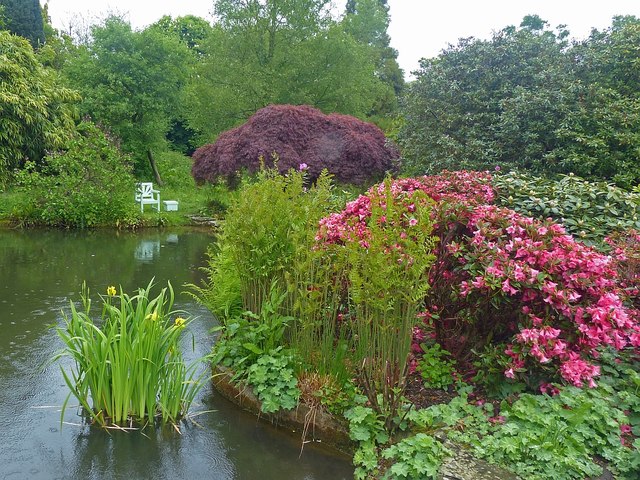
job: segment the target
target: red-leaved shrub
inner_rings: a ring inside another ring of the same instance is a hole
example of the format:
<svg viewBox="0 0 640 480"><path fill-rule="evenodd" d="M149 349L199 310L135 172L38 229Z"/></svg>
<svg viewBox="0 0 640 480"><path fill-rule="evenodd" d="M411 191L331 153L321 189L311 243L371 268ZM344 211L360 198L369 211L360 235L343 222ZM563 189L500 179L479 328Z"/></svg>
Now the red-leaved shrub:
<svg viewBox="0 0 640 480"><path fill-rule="evenodd" d="M437 259L430 276L431 288L425 301L427 308L422 316L439 343L462 363L468 362L472 351L480 352L485 346L502 345L507 365L503 372L507 377L521 379L535 387L546 381L560 379L577 386L594 385L593 378L599 374L599 367L593 364L599 347L610 346L617 350L640 347L640 315L628 290L628 278L621 282L614 259L574 240L560 225L523 216L511 210L488 204L493 200L490 174L476 172L445 172L437 176L396 180L392 185L392 192L405 196L419 189L436 201L433 214L436 222L434 232L440 240L436 253ZM371 200L383 192L374 187L347 206L343 211L320 220L317 242L339 243L359 238L366 249ZM411 217L413 204L405 200L407 218ZM626 258L620 250L618 263Z"/></svg>
<svg viewBox="0 0 640 480"><path fill-rule="evenodd" d="M326 115L314 108L308 106L272 105L257 111L245 124L221 134L215 143L202 146L194 152L192 174L197 182L214 182L221 178L231 179L241 171L257 172L262 161L269 168L277 158L277 167L281 174L291 169L306 169L310 180L315 180L323 169L327 169L337 182L343 183L362 184L382 178L386 172L395 170L399 153L397 149L388 143L382 131L374 125L350 116L339 114Z"/></svg>

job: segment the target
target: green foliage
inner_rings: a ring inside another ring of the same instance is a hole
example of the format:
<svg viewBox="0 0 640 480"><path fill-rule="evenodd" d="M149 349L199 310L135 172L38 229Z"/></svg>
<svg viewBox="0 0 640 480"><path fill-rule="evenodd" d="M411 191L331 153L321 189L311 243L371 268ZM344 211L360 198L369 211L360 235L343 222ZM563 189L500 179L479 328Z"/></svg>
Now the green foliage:
<svg viewBox="0 0 640 480"><path fill-rule="evenodd" d="M175 35L193 52L198 55L203 54L203 46L204 42L211 33L212 29L211 25L205 19L191 15L186 15L174 19L169 16L164 16L159 20L153 24L151 28L156 28L167 34Z"/></svg>
<svg viewBox="0 0 640 480"><path fill-rule="evenodd" d="M223 321L230 318L236 318L243 312L240 277L229 250L230 246L226 245L211 244L207 251L207 265L202 269L206 276L201 286L191 285L197 299L219 318Z"/></svg>
<svg viewBox="0 0 640 480"><path fill-rule="evenodd" d="M506 174L493 175L493 184L497 193L497 203L515 210L523 214L544 219L550 217L562 224L568 232L586 243L602 247L606 236L615 231L640 228L640 195L626 191L607 183L590 182L573 175L562 176L556 179L552 179L526 173L510 172Z"/></svg>
<svg viewBox="0 0 640 480"><path fill-rule="evenodd" d="M44 26L41 8L39 0L0 0L1 14L4 18L4 27L14 34L26 38L35 49L45 42Z"/></svg>
<svg viewBox="0 0 640 480"><path fill-rule="evenodd" d="M389 8L386 3L379 0L357 0L347 4L345 16L343 22L345 30L359 42L370 47L372 57L376 67L375 74L383 82L390 87L385 97L380 97L369 114L370 117L377 117L383 122L386 116L397 111L398 106L397 98L402 92L405 86L404 75L397 62L398 51L390 47L390 38L387 32L389 25Z"/></svg>
<svg viewBox="0 0 640 480"><path fill-rule="evenodd" d="M157 160L157 165L159 170L162 174L162 178L165 186L184 190L195 189L195 185L191 173L192 159L180 153L169 151L158 153Z"/></svg>
<svg viewBox="0 0 640 480"><path fill-rule="evenodd" d="M150 152L166 150L166 137L172 122L178 115L182 90L188 75L191 56L186 45L176 36L166 34L157 28L149 28L140 32L132 30L130 24L117 17L113 16L106 19L103 24L92 26L92 40L87 46L81 46L65 67L64 72L71 82L79 88L83 96L83 101L80 107L82 113L91 116L93 120L107 126L122 142L122 150L131 154L135 160L135 170L139 173L149 173L148 158Z"/></svg>
<svg viewBox="0 0 640 480"><path fill-rule="evenodd" d="M230 0L217 0L213 7L219 21L202 47L205 53L188 90L186 117L191 128L199 132L202 144L213 141L217 134L243 123L251 114L270 104L312 105L325 112L337 112L363 117L370 112L378 99L386 97L391 89L375 76L376 66L369 46L359 42L346 32L344 27L331 18L328 0L270 0L266 2Z"/></svg>
<svg viewBox="0 0 640 480"><path fill-rule="evenodd" d="M371 408L357 403L364 403L364 399L362 396L354 406L344 413L345 418L349 421L349 434L351 439L357 442L358 446L354 454L353 463L355 466L354 478L361 480L374 476L379 473L378 464L378 455L377 446L387 443L390 440L384 424L384 419Z"/></svg>
<svg viewBox="0 0 640 480"><path fill-rule="evenodd" d="M418 362L417 369L421 376L427 388L441 388L445 389L454 382L453 375L455 371L455 362L452 358L450 353L441 348L439 344L435 343L433 345L421 344L423 353Z"/></svg>
<svg viewBox="0 0 640 480"><path fill-rule="evenodd" d="M558 143L555 130L564 117L569 99L566 91L571 85L571 60L563 53L566 47L565 32L542 31L529 28L507 27L493 34L492 40L462 39L457 46L451 46L435 58L422 60L416 79L408 88L403 103L403 111L406 121L400 132L399 139L406 162L406 171L411 174L436 173L443 169L454 170L487 170L497 165L530 169L547 169L543 159Z"/></svg>
<svg viewBox="0 0 640 480"><path fill-rule="evenodd" d="M261 403L261 410L265 413L275 412L281 409L291 410L297 406L300 391L297 387L297 380L291 367L291 357L285 354L279 349L274 349L259 357L256 362L250 366L247 372L247 383L252 386Z"/></svg>
<svg viewBox="0 0 640 480"><path fill-rule="evenodd" d="M366 385L365 392L375 410L386 417L386 427L391 430L393 416L398 409L407 373L407 363L413 329L421 304L429 287L429 271L435 259L433 252L437 241L432 235L433 223L431 216L431 204L421 192L416 191L409 197L394 197L388 180L379 186L371 201L371 216L368 222L369 233L366 240L347 242L343 245L335 244L328 247L329 261L345 266L349 302L348 311L352 318L351 324L355 364L360 366L361 384ZM378 394L382 394L382 402L378 403ZM412 211L411 218L407 218L407 213Z"/></svg>
<svg viewBox="0 0 640 480"><path fill-rule="evenodd" d="M437 431L441 431L449 438L460 443L470 445L478 445L489 432L490 428L489 414L493 413L493 405L489 403L479 406L469 403L470 387L464 386L459 389L458 396L446 404L441 404L418 410L409 412L407 419L417 431L422 431L433 434Z"/></svg>
<svg viewBox="0 0 640 480"><path fill-rule="evenodd" d="M278 175L275 171L265 170L258 175L256 182L243 186L236 202L228 210L219 240L221 247L219 255L228 255L230 260L218 256L220 267L228 264L230 277L239 276L243 308L253 312L260 312L274 280L284 288L284 275L290 268L297 248L311 248L317 223L331 206L331 185L328 176L323 176L310 188L305 187L303 173L291 172L286 176ZM222 274L219 280L224 281Z"/></svg>
<svg viewBox="0 0 640 480"><path fill-rule="evenodd" d="M533 479L553 478L564 479L581 479L602 474L602 468L593 462L593 455L599 455L614 465L626 465L630 451L620 444L620 425L625 423L623 412L609 399L610 389L579 389L567 386L557 397L524 394L512 405L504 405L501 414L505 419L505 423L498 426L491 436L486 437L476 448L477 453L492 460L509 466L521 476Z"/></svg>
<svg viewBox="0 0 640 480"><path fill-rule="evenodd" d="M241 378L245 376L250 368L261 356L282 348L286 329L293 319L278 312L286 295L279 294L274 284L271 289L271 296L263 304L259 315L249 311L245 312L240 316L228 319L223 319L223 325L217 329L223 332L214 346L211 356L212 363L221 365L232 369L235 373L235 378Z"/></svg>
<svg viewBox="0 0 640 480"><path fill-rule="evenodd" d="M73 359L75 367L68 372L61 368L65 380L71 391L63 406L61 419L70 396L74 395L95 421L102 425L112 423L122 425L129 421L148 422L158 417L164 422L176 422L186 414L202 382L194 377L197 363L187 367L182 359L179 340L190 320L180 316L183 312L172 310L174 295L170 284L153 299L150 294L152 286L151 282L146 289L139 289L137 295L118 294L115 287L108 287L106 297L102 297L102 313L99 323L90 318L91 305L88 289L84 285L82 293L83 310L78 310L71 302L71 315L64 314L64 328L55 329L66 346L53 360L67 356Z"/></svg>
<svg viewBox="0 0 640 480"><path fill-rule="evenodd" d="M291 410L297 405L300 394L292 366L293 360L291 353L283 347L286 328L293 319L277 313L286 295L278 293L277 288L273 284L270 294L270 298L262 304L262 309L259 315L251 312L244 312L243 316L226 320L220 329L222 333L213 348L210 358L214 365L221 365L234 371L234 380L244 379L251 387L261 402L261 410L266 413L271 413L281 409Z"/></svg>
<svg viewBox="0 0 640 480"><path fill-rule="evenodd" d="M610 179L620 186L630 188L640 180L640 167L637 161L640 136L638 127L640 123L640 79L637 67L637 59L640 52L640 18L632 16L618 16L613 18L611 27L603 31L593 30L588 38L574 46L571 53L578 60L575 65L577 78L581 85L576 90L578 96L574 110L560 130L566 146L557 154L557 159L562 165L564 171L574 171L577 175Z"/></svg>
<svg viewBox="0 0 640 480"><path fill-rule="evenodd" d="M69 143L66 150L49 155L44 166L39 171L33 163L28 163L26 168L18 174L17 179L23 194L21 203L17 205L13 215L20 223L28 224L85 228L103 225L128 225L137 223L133 198L135 182L126 159L100 130L90 123L80 123L77 132Z"/></svg>
<svg viewBox="0 0 640 480"><path fill-rule="evenodd" d="M47 152L64 147L74 131L74 110L73 105L79 98L77 93L60 85L53 70L44 67L35 56L32 48L27 41L6 31L0 31L0 113L0 178L2 183L7 172L15 168L21 168L28 160L39 164Z"/></svg>
<svg viewBox="0 0 640 480"><path fill-rule="evenodd" d="M383 478L428 479L426 478L436 479L438 474L439 469L445 456L450 453L441 442L432 436L422 433L418 433L399 442L385 449L382 453L383 457L393 462Z"/></svg>
<svg viewBox="0 0 640 480"><path fill-rule="evenodd" d="M409 174L434 173L442 169L491 170L497 165L507 169L518 168L544 173L574 173L586 178L611 181L628 189L640 180L637 152L640 145L640 117L637 60L640 41L640 19L631 16L615 17L610 28L602 32L594 30L589 38L568 47L566 30L550 31L538 16L525 17L519 29L511 26L496 32L490 40L464 39L435 58L422 61L421 66L403 101L403 112L407 122L400 132L399 139L406 161L406 169Z"/></svg>

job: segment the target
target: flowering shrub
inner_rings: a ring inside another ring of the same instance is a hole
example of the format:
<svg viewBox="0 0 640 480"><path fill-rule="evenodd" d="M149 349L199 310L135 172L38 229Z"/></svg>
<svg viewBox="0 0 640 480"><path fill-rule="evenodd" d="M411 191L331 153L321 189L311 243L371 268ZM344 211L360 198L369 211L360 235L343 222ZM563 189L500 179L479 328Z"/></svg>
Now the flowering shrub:
<svg viewBox="0 0 640 480"><path fill-rule="evenodd" d="M461 171L453 172L443 171L440 175L398 179L392 182L390 187L392 195L396 200L403 196L405 204L405 217L410 218L416 207L411 200L413 192L422 191L430 198L437 202L452 203L458 202L473 205L493 202L494 194L491 184L491 175L484 172L471 172ZM342 212L329 215L320 221L318 234L316 240L325 243L339 243L356 238L362 240L365 247L368 234L367 222L371 214L371 198L379 198L384 192L384 184L380 184L371 188L365 195L361 195L355 200L348 203Z"/></svg>
<svg viewBox="0 0 640 480"><path fill-rule="evenodd" d="M420 190L436 201L434 233L441 239L436 249L437 259L430 276L431 289L425 299L424 322L433 329L436 340L462 363L469 361L471 352L489 345L504 344L506 361L505 375L510 378L521 378L530 384L560 377L570 384L581 386L586 383L592 386L600 368L592 363L599 347L609 345L617 349L640 346L639 312L622 302L627 296L620 284L615 263L611 258L573 240L560 225L523 216L509 209L488 205L493 199L490 174L476 172L446 172L438 176L396 180L391 185L392 196L403 199L404 217L410 220L415 204L411 193ZM340 212L320 220L317 241L331 244L358 241L362 248L368 248L369 227L367 222L371 214L371 204L381 193L375 186Z"/></svg>
<svg viewBox="0 0 640 480"><path fill-rule="evenodd" d="M438 272L454 276L448 284L459 297L448 304L442 304L444 318L456 315L466 322L479 327L465 332L507 341L506 353L512 360L504 375L514 378L532 368L552 375L556 370L564 380L580 387L586 381L593 387L593 377L599 375L599 368L591 363L598 347L609 345L620 351L628 345L640 347L640 330L638 326L638 311L624 305L615 266L610 258L573 240L561 226L550 221L541 222L518 214L511 210L489 205L477 206L467 222L465 235L450 242L445 248L457 261L448 272ZM483 338L471 339L471 347L483 342Z"/></svg>

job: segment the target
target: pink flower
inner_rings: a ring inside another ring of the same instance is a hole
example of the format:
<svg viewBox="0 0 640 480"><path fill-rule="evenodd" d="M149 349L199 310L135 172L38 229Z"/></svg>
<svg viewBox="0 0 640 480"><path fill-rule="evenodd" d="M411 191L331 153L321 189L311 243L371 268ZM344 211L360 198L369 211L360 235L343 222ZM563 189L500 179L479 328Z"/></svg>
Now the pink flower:
<svg viewBox="0 0 640 480"><path fill-rule="evenodd" d="M417 219L413 218L412 217L409 221L409 225L412 226L418 225L416 224L418 223Z"/></svg>
<svg viewBox="0 0 640 480"><path fill-rule="evenodd" d="M308 169L308 165L305 163L301 163L299 166L298 170L300 171L304 171Z"/></svg>
<svg viewBox="0 0 640 480"><path fill-rule="evenodd" d="M504 424L506 420L506 418L505 417L501 415L499 415L492 417L488 418L488 421L493 424Z"/></svg>
<svg viewBox="0 0 640 480"><path fill-rule="evenodd" d="M623 434L629 434L632 432L632 428L631 426L627 424L622 424L624 425L620 425L620 432Z"/></svg>

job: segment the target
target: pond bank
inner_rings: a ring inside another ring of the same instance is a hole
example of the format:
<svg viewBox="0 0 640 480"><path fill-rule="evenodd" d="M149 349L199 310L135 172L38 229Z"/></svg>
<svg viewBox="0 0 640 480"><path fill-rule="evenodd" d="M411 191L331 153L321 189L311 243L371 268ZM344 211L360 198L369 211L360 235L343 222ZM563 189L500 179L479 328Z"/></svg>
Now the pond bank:
<svg viewBox="0 0 640 480"><path fill-rule="evenodd" d="M292 411L279 411L273 414L266 414L261 412L261 403L249 386L235 384L232 380L233 373L228 369L218 366L213 366L213 386L220 394L241 408L256 415L261 419L283 428L301 438L310 410L308 406L302 404ZM518 476L497 466L476 458L461 446L444 439L440 439L456 454L444 461L438 476L439 480L519 480ZM324 448L330 449L338 454L352 456L357 446L349 437L347 422L338 419L324 411L317 411L305 442L321 443Z"/></svg>

